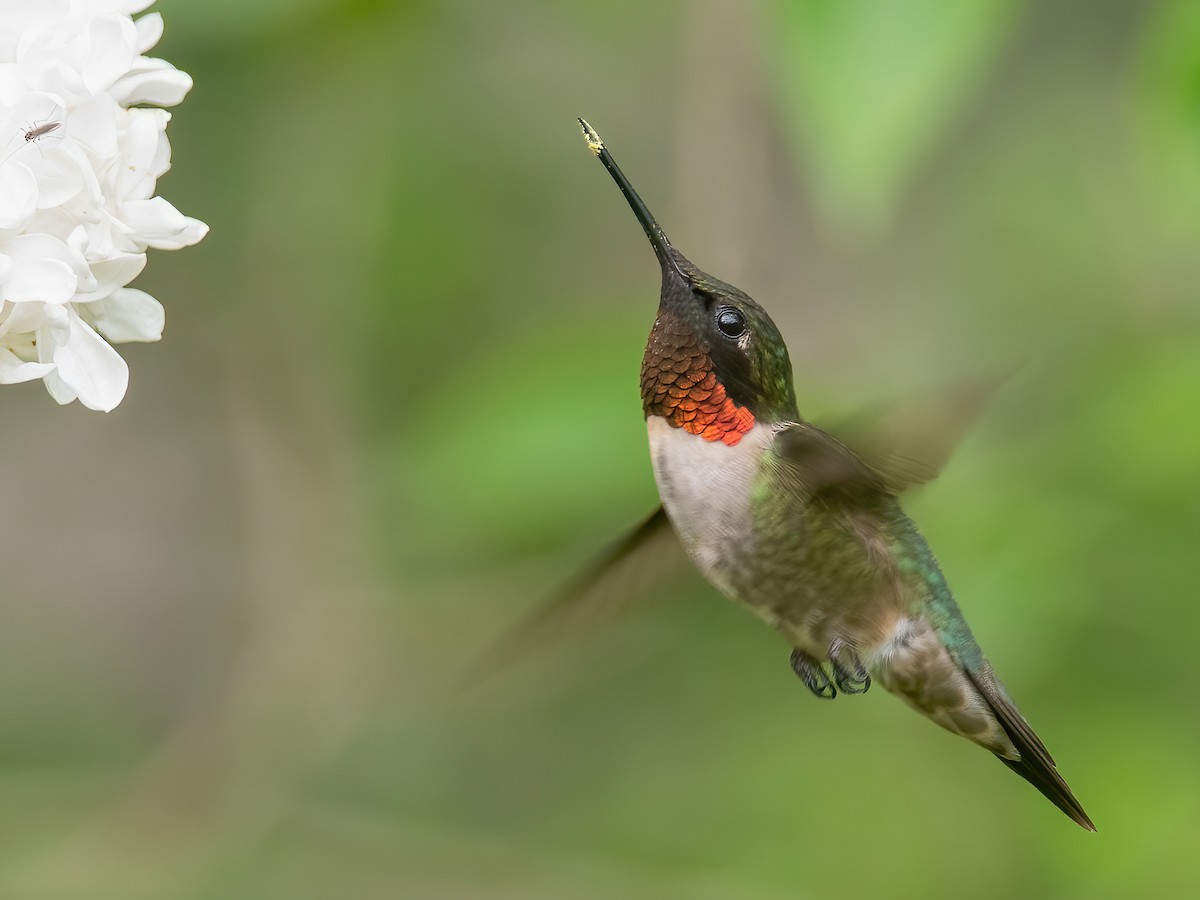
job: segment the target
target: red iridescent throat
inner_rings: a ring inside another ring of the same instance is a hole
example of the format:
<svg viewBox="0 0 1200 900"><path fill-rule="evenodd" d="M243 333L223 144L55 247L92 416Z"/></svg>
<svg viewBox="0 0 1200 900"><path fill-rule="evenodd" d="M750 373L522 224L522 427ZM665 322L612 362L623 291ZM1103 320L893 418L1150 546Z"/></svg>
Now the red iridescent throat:
<svg viewBox="0 0 1200 900"><path fill-rule="evenodd" d="M645 414L663 417L674 427L682 428L709 441L720 441L730 446L736 445L755 424L755 418L749 410L736 404L718 381L710 356L686 327L666 321L661 315L651 333L642 365L641 386Z"/></svg>

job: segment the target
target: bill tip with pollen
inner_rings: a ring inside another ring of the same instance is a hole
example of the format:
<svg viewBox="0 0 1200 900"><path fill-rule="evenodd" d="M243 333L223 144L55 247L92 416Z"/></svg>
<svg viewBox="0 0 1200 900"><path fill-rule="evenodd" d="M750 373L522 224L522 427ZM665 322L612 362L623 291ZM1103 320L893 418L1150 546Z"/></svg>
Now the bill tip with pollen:
<svg viewBox="0 0 1200 900"><path fill-rule="evenodd" d="M580 125L587 144L593 154L599 156L604 149L604 144L597 132L592 128L588 122L579 116L578 121Z"/></svg>

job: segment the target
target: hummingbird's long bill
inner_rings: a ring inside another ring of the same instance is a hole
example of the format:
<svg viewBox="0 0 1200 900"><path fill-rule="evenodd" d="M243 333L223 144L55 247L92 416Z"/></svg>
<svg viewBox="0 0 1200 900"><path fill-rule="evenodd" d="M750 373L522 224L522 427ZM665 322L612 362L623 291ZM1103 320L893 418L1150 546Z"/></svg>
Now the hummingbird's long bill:
<svg viewBox="0 0 1200 900"><path fill-rule="evenodd" d="M678 266L671 254L671 245L663 230L635 189L619 167L595 129L580 116L578 120L589 148L599 159L615 181L647 235L658 259L663 266L669 265L678 271Z"/></svg>

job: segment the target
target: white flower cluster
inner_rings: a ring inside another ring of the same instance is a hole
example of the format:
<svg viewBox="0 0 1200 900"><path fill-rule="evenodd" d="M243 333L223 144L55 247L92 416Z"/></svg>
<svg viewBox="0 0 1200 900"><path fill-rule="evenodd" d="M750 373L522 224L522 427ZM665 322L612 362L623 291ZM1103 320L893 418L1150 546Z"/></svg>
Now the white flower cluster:
<svg viewBox="0 0 1200 900"><path fill-rule="evenodd" d="M110 343L159 340L163 325L163 310L157 299L127 286L145 266L147 248L176 249L196 243L208 232L205 223L186 217L155 192L156 181L170 166L170 148L165 132L170 113L145 105L170 106L179 103L192 86L191 77L162 60L143 55L158 42L164 26L158 13L131 19L153 0L0 0L0 385L42 378L51 396L63 405L77 399L88 408L110 411L123 399L128 381L127 365Z"/></svg>

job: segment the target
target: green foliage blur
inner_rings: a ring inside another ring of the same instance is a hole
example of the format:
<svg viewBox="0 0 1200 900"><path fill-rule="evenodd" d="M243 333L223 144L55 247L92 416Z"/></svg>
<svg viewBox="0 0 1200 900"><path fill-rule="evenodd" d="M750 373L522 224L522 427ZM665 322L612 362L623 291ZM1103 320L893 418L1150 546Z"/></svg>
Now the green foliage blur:
<svg viewBox="0 0 1200 900"><path fill-rule="evenodd" d="M200 247L154 256L138 284L165 302L168 326L161 344L126 347L132 385L114 414L55 407L38 383L5 388L4 628L0 634L0 898L579 898L1073 897L1195 896L1200 889L1200 717L1196 698L1200 500L1200 6L1189 0L681 2L163 0L166 35L157 52L196 78L170 127L175 166L161 192L213 228ZM1018 365L939 479L909 500L984 648L1100 829L1087 835L985 753L923 721L881 691L820 704L789 674L785 644L688 572L595 632L555 647L465 693L453 685L477 651L655 501L636 379L658 292L658 266L624 203L577 133L581 113L599 130L677 246L703 268L746 289L771 311L791 346L801 410L817 418L991 367Z"/></svg>

